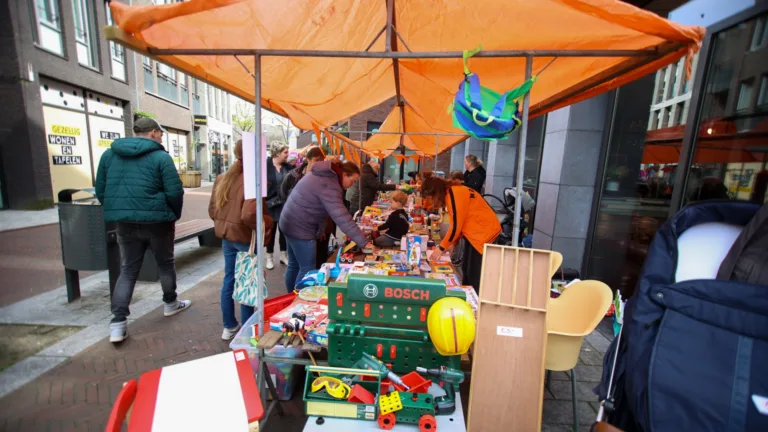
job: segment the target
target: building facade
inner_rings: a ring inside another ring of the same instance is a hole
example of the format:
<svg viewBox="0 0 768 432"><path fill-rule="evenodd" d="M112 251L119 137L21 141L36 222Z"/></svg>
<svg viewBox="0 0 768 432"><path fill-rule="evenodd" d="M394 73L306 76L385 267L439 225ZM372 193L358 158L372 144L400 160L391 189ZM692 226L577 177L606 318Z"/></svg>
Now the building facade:
<svg viewBox="0 0 768 432"><path fill-rule="evenodd" d="M174 160L178 170L194 169L203 170L205 180L226 169L232 137L229 94L193 79L166 65L132 52L104 39L100 29L112 23L109 10L104 2L91 0L21 0L0 3L0 19L5 25L0 30L5 53L0 61L0 93L4 102L0 108L0 208L29 209L46 207L56 202L58 192L64 189L85 189L93 186L100 157L114 139L131 135L134 116L151 115L167 129L163 144ZM195 122L196 114L209 120L203 125ZM150 0L134 0L132 4L150 3ZM171 0L155 0L161 4Z"/></svg>
<svg viewBox="0 0 768 432"><path fill-rule="evenodd" d="M48 206L57 200L57 193L64 188L92 188L95 170L101 154L113 139L129 135L132 125L132 110L136 106L137 96L134 90L136 75L131 65L134 56L120 47L103 41L99 29L111 21L103 2L76 0L66 2L40 1L13 1L0 3L0 32L5 50L0 63L0 92L3 102L0 108L0 208L38 208Z"/></svg>

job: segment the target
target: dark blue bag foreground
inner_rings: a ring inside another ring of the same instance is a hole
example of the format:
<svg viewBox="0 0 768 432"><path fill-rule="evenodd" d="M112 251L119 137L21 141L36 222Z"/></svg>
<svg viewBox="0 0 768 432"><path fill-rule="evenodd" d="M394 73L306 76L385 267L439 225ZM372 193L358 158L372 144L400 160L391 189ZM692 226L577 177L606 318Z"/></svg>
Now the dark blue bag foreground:
<svg viewBox="0 0 768 432"><path fill-rule="evenodd" d="M758 405L768 403L768 286L728 280L697 280L674 283L677 260L677 239L688 228L707 222L720 222L742 226L746 225L759 209L759 205L745 202L705 202L686 207L666 223L657 233L650 247L634 296L629 299L625 309L623 334L618 352L614 382L615 409L608 417L609 423L627 432L706 431L768 431L768 415L758 410ZM603 379L596 390L601 400L605 400L616 346L615 339L604 359Z"/></svg>

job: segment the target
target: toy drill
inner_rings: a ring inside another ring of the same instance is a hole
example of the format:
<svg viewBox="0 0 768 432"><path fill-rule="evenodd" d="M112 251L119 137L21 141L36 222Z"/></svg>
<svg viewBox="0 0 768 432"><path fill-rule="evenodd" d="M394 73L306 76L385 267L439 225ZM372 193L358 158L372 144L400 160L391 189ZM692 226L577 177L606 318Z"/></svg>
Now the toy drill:
<svg viewBox="0 0 768 432"><path fill-rule="evenodd" d="M444 383L443 388L447 395L436 397L434 400L437 415L450 414L455 411L455 396L459 389L459 385L465 380L465 375L463 371L442 366L441 367L428 369L421 367L417 367L416 370L418 373L432 377Z"/></svg>
<svg viewBox="0 0 768 432"><path fill-rule="evenodd" d="M357 369L365 369L378 371L383 379L384 375L391 381L409 391L410 387L406 385L398 375L389 370L389 368L382 362L372 355L364 352L361 358L353 367Z"/></svg>

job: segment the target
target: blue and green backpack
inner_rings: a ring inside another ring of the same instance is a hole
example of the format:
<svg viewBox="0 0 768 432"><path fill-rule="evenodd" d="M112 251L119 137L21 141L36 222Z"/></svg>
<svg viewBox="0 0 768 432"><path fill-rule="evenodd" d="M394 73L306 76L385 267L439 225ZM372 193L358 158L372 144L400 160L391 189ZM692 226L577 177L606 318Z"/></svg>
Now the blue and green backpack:
<svg viewBox="0 0 768 432"><path fill-rule="evenodd" d="M491 89L481 86L479 77L470 71L468 65L468 59L480 51L481 47L468 51L464 51L463 59L465 75L459 86L452 105L453 126L461 129L471 136L483 140L496 140L505 138L521 125L521 112L520 101L525 94L529 92L536 79L535 75L518 87L507 92L502 95Z"/></svg>

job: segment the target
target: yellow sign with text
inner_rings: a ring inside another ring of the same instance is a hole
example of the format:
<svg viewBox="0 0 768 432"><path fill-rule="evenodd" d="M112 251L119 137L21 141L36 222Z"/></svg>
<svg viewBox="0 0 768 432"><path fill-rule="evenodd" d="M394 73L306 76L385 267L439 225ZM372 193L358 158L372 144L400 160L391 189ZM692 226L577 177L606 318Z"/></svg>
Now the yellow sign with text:
<svg viewBox="0 0 768 432"><path fill-rule="evenodd" d="M52 125L51 128L52 134L59 135L76 136L80 136L81 132L80 128L67 126L57 125Z"/></svg>
<svg viewBox="0 0 768 432"><path fill-rule="evenodd" d="M97 142L98 147L109 148L110 148L112 143L115 140L105 139L98 139Z"/></svg>

